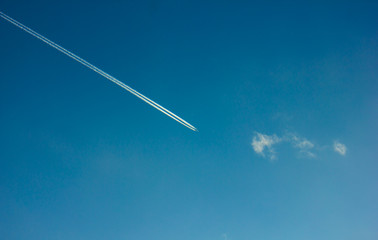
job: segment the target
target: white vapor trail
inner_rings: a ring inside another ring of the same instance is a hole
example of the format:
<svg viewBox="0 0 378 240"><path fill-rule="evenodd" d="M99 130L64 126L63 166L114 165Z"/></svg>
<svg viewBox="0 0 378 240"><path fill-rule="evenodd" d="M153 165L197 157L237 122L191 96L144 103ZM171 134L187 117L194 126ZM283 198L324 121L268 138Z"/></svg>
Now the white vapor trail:
<svg viewBox="0 0 378 240"><path fill-rule="evenodd" d="M173 113L152 100L143 95L122 82L113 77L90 63L71 52L62 47L48 39L31 29L15 20L0 11L0 17L1 17L11 23L23 30L42 41L61 52L71 58L82 64L87 67L106 78L116 84L120 86L139 98L158 110L180 123L185 126L194 131L199 131L195 127L190 124L183 119Z"/></svg>

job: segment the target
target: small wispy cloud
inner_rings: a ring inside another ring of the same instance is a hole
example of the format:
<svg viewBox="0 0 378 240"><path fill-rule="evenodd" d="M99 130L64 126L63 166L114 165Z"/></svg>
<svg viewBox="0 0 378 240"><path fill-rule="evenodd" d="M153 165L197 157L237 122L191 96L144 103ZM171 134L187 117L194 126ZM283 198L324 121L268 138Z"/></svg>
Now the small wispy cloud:
<svg viewBox="0 0 378 240"><path fill-rule="evenodd" d="M338 141L334 141L334 146L333 144L334 151L338 153L343 156L346 154L347 148L346 146Z"/></svg>
<svg viewBox="0 0 378 240"><path fill-rule="evenodd" d="M314 144L310 141L305 138L301 138L295 135L291 134L291 142L293 143L294 147L299 149L300 153L305 156L308 157L314 158L316 155L311 151L314 147Z"/></svg>
<svg viewBox="0 0 378 240"><path fill-rule="evenodd" d="M255 152L261 156L270 158L270 160L274 160L276 158L275 153L273 146L275 144L281 141L281 139L275 135L271 135L271 136L263 134L256 132L251 144ZM267 152L267 154L264 153Z"/></svg>
<svg viewBox="0 0 378 240"><path fill-rule="evenodd" d="M264 133L255 132L251 144L255 152L259 155L265 158L269 158L271 160L277 159L277 155L274 147L277 147L274 145L281 143L288 143L295 149L297 149L298 153L297 157L304 158L313 158L317 157L317 153L326 149L329 149L329 145L320 146L307 139L296 134L288 131L285 135L279 137L275 134L271 135L262 134ZM333 147L334 151L343 156L346 154L347 148L346 146L338 141L334 141Z"/></svg>

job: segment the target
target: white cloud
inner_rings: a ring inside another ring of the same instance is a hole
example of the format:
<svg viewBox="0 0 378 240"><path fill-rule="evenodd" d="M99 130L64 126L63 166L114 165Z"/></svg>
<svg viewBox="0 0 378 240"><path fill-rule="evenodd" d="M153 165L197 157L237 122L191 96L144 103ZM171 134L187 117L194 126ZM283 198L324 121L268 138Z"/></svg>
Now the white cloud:
<svg viewBox="0 0 378 240"><path fill-rule="evenodd" d="M268 157L272 160L276 158L275 153L273 146L275 144L281 141L281 139L275 135L271 135L271 136L259 133L256 133L251 144L253 148L256 153L261 155L261 156L265 157L264 149L265 150L266 149L268 153Z"/></svg>
<svg viewBox="0 0 378 240"><path fill-rule="evenodd" d="M314 158L316 155L310 150L314 148L314 144L310 141L305 138L301 138L294 135L291 136L291 141L295 148L298 148L301 154L307 157L309 157Z"/></svg>
<svg viewBox="0 0 378 240"><path fill-rule="evenodd" d="M290 132L286 132L283 136L279 137L275 134L271 135L268 135L257 132L255 132L251 145L252 145L254 151L261 156L268 159L273 160L277 158L276 156L275 145L279 143L289 143L289 145L296 150L297 157L303 158L313 158L317 157L317 153L326 149L329 149L329 145L320 146L305 138ZM346 155L347 147L343 144L338 141L334 141L333 148L334 151L343 156Z"/></svg>
<svg viewBox="0 0 378 240"><path fill-rule="evenodd" d="M334 146L333 144L334 150L335 151L341 155L345 156L344 155L346 154L347 148L345 145L337 141L334 141Z"/></svg>
<svg viewBox="0 0 378 240"><path fill-rule="evenodd" d="M296 147L297 147L301 149L309 149L314 147L314 144L306 139L302 139L304 140L299 141L296 143Z"/></svg>

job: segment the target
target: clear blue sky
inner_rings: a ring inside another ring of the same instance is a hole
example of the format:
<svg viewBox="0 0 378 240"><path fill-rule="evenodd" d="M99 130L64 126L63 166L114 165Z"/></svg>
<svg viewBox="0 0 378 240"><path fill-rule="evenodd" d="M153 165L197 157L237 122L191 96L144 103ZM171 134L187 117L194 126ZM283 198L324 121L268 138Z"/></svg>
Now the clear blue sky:
<svg viewBox="0 0 378 240"><path fill-rule="evenodd" d="M378 3L373 1L220 1L51 1L1 0L0 10L78 55L166 107L198 128L199 134L189 130L146 104L121 88L2 19L0 26L0 239L67 239L256 240L378 239L378 123Z"/></svg>

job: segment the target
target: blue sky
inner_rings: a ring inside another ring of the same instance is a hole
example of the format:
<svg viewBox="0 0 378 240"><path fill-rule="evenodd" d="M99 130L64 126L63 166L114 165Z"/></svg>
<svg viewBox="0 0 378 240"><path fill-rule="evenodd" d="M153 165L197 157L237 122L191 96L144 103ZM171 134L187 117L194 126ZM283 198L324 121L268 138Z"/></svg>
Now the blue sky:
<svg viewBox="0 0 378 240"><path fill-rule="evenodd" d="M187 129L109 81L2 19L0 27L0 239L216 239L220 240L281 239L377 239L378 209L377 171L378 111L378 16L378 4L371 1L315 1L311 2L239 1L32 1L2 0L0 10L124 82L175 113L199 129L199 134Z"/></svg>

